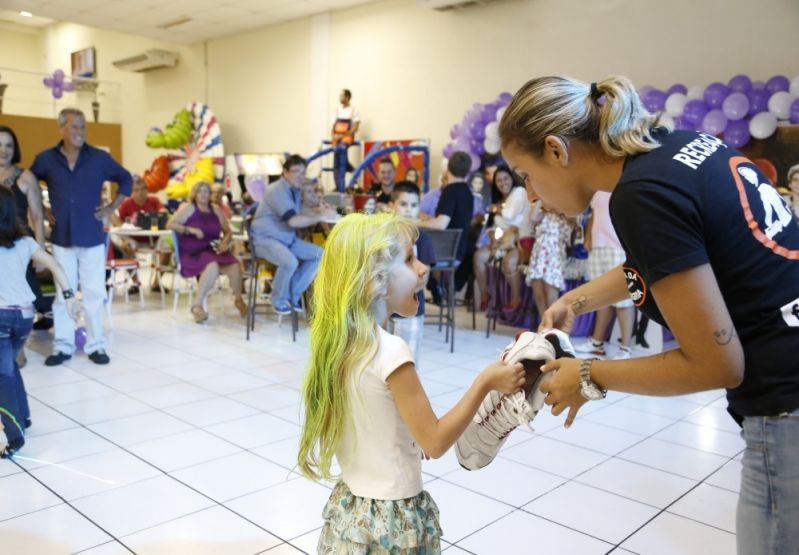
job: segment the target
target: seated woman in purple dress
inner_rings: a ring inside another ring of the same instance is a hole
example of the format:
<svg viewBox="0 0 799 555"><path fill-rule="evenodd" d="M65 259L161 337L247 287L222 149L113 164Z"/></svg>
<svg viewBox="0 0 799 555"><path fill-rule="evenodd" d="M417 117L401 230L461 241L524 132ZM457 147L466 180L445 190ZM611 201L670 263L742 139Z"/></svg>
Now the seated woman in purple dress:
<svg viewBox="0 0 799 555"><path fill-rule="evenodd" d="M198 182L193 187L186 203L182 204L169 221L166 228L177 231L182 276L188 278L199 276L198 295L191 309L195 322L200 323L208 319L208 314L204 307L206 299L220 273L228 277L234 296L234 304L243 317L246 313L246 304L242 298L242 278L239 260L229 252L232 238L232 233L227 219L219 207L211 203L211 185L206 182Z"/></svg>

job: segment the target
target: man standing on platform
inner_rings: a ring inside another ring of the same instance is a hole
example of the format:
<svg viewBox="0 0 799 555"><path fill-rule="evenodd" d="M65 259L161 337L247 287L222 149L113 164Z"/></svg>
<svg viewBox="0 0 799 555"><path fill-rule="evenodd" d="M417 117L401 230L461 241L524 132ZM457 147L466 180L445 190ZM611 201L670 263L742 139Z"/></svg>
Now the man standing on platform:
<svg viewBox="0 0 799 555"><path fill-rule="evenodd" d="M348 150L355 140L355 135L359 128L361 119L359 113L351 104L352 95L350 89L343 89L340 94L340 105L336 111L336 116L332 130L331 142L334 147L338 147L334 154L334 178L339 191L343 191L346 173L353 169L349 162L348 155Z"/></svg>
<svg viewBox="0 0 799 555"><path fill-rule="evenodd" d="M79 109L65 108L59 113L58 122L61 140L57 145L38 154L30 170L40 180L46 182L55 223L52 234L53 254L66 273L71 289L76 290L80 287L87 328L86 352L95 364L107 364L110 360L105 351L106 339L103 334L103 304L106 296L105 281L106 237L104 225L125 198L131 194L132 176L105 151L86 144L86 123L84 114ZM47 366L58 365L71 358L75 348L75 324L68 315L63 297L58 293L53 305L55 328L54 352L44 361ZM102 191L105 180L118 183L118 195L109 205L102 205Z"/></svg>

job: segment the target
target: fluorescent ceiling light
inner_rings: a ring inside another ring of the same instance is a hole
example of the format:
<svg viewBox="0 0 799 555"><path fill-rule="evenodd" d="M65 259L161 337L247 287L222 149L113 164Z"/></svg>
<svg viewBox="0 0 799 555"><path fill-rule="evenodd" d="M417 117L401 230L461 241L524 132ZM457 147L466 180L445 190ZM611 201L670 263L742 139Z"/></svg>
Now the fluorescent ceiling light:
<svg viewBox="0 0 799 555"><path fill-rule="evenodd" d="M24 17L33 17L33 15L31 12L25 11L19 11L20 15Z"/></svg>

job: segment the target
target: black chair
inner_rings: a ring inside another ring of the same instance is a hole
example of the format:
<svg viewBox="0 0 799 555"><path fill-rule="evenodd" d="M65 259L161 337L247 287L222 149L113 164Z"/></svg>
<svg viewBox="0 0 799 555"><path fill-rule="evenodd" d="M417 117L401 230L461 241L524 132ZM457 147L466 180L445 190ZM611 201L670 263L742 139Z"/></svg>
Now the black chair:
<svg viewBox="0 0 799 555"><path fill-rule="evenodd" d="M254 329L256 312L258 308L266 308L271 307L271 302L259 302L259 282L271 285L276 267L266 260L257 257L251 239L250 241L249 273L248 271L249 280L247 291L246 341L250 339L250 334ZM299 328L299 321L297 311L291 310L292 341L296 342L296 335ZM245 221L246 237L251 238L250 230L251 217ZM278 315L278 326L282 324L282 315ZM307 305L303 294L303 304Z"/></svg>
<svg viewBox="0 0 799 555"><path fill-rule="evenodd" d="M459 229L435 230L425 230L431 239L436 262L431 268L431 271L439 272L441 276L441 281L445 286L446 301L442 300L442 304L439 305L438 322L439 332L443 324L446 328L445 341L450 343L450 351L454 353L455 309L455 273L461 262L457 257L459 244L463 231Z"/></svg>

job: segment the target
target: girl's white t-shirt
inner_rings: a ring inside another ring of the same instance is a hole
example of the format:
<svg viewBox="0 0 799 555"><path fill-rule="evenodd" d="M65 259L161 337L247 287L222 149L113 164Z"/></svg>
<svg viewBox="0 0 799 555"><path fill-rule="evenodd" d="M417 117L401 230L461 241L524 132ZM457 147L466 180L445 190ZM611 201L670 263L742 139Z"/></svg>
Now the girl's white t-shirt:
<svg viewBox="0 0 799 555"><path fill-rule="evenodd" d="M421 463L421 451L399 412L395 400L386 380L397 368L408 362L414 363L413 352L402 338L388 334L384 329L378 328L378 349L376 354L363 370L353 371L350 388L351 419L346 425L337 454L343 480L354 495L371 499L396 500L413 497L422 492Z"/></svg>
<svg viewBox="0 0 799 555"><path fill-rule="evenodd" d="M0 246L0 266L3 270L3 276L0 280L0 307L19 306L29 305L36 299L26 280L26 271L32 256L39 248L39 244L31 237L22 237L15 242L13 247L8 248Z"/></svg>
<svg viewBox="0 0 799 555"><path fill-rule="evenodd" d="M504 202L500 214L495 217L495 225L504 230L511 226L516 226L519 230L519 236L524 237L531 236L533 227L532 216L532 206L528 199L525 187L513 187Z"/></svg>

